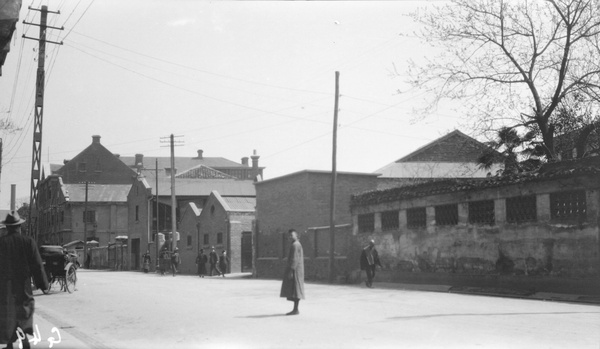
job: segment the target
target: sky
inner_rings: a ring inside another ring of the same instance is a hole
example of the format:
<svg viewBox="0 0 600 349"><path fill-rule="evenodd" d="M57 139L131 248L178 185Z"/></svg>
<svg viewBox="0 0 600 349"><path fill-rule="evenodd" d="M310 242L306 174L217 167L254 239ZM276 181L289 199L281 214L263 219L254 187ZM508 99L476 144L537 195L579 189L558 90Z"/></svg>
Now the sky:
<svg viewBox="0 0 600 349"><path fill-rule="evenodd" d="M72 158L92 143L92 135L100 135L102 144L112 152L124 156L169 156L168 138L172 133L177 141L176 156L194 157L201 148L205 157L222 157L238 162L256 152L266 180L302 170L332 170L335 71L340 73L337 146L337 171L371 173L455 129L470 133L461 127L461 115L449 107L426 115L420 114L428 94L406 84L408 60L421 61L437 53L413 34L420 29L407 14L419 8L445 3L441 1L211 1L186 0L23 0L23 7L0 80L0 119L14 123L20 130L0 133L3 140L2 172L0 180L0 208L9 208L11 185L16 185L17 208L23 202L29 202L32 164L35 80L37 65L37 41L21 38L39 36L39 28L21 22L39 23L40 13L29 9L44 6L61 14L49 14L48 24L65 30L49 29L47 39L64 45L46 44L46 86L44 100L41 153L42 165L57 164Z"/></svg>

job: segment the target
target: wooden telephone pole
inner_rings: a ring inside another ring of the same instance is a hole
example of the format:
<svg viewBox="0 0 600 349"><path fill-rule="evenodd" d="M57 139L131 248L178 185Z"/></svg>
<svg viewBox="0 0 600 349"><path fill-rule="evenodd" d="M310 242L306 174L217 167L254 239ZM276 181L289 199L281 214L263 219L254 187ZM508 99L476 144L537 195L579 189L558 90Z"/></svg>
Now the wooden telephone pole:
<svg viewBox="0 0 600 349"><path fill-rule="evenodd" d="M331 186L330 209L330 237L329 260L329 282L333 284L335 276L335 253L334 255L335 247L335 211L336 207L335 202L336 186L337 168L336 170L337 146L337 127L338 121L339 87L339 77L340 73L336 70L335 75L335 92L334 115L333 135L332 158L332 177Z"/></svg>
<svg viewBox="0 0 600 349"><path fill-rule="evenodd" d="M42 135L43 112L44 100L45 72L44 68L46 52L46 42L50 43L62 45L62 42L55 42L46 40L46 33L48 28L52 29L63 30L64 28L53 27L47 25L47 21L48 13L60 14L60 11L54 12L48 10L47 6L42 6L41 10L29 7L30 10L39 11L41 12L40 24L30 23L23 21L24 24L32 25L40 27L39 38L33 38L23 35L23 38L39 41L38 58L38 64L36 82L35 114L33 130L33 146L30 195L29 218L29 225L28 234L37 240L38 236L38 214L37 210L38 198L38 183L40 178Z"/></svg>

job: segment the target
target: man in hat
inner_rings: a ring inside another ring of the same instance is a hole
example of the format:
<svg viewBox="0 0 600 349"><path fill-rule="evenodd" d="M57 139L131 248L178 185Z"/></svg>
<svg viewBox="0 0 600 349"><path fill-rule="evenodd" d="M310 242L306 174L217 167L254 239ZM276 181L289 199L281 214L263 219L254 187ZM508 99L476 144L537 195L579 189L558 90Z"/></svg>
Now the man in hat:
<svg viewBox="0 0 600 349"><path fill-rule="evenodd" d="M365 247L362 251L360 259L361 270L365 270L367 278L366 282L366 286L370 288L372 287L373 280L374 278L377 265L381 268L381 264L379 258L378 253L374 246L375 246L375 241L370 239L369 245Z"/></svg>
<svg viewBox="0 0 600 349"><path fill-rule="evenodd" d="M22 345L23 348L31 348L26 334L33 335L33 316L35 303L32 293L31 277L33 277L36 287L43 290L48 289L48 283L39 251L34 240L29 237L20 234L21 224L26 221L20 218L16 211L11 211L0 224L6 225L7 235L0 237L0 344L8 344L5 348L12 349L15 341L25 335ZM18 330L20 335L16 336Z"/></svg>

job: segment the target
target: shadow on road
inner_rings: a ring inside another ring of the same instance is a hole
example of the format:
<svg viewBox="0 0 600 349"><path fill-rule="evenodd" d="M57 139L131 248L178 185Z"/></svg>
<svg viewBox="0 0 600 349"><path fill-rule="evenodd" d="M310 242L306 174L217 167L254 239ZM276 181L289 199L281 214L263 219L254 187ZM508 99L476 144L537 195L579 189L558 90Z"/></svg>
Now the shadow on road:
<svg viewBox="0 0 600 349"><path fill-rule="evenodd" d="M259 315L241 316L236 318L263 318L276 317L285 316L285 314L271 314L269 315Z"/></svg>
<svg viewBox="0 0 600 349"><path fill-rule="evenodd" d="M600 312L545 312L543 313L469 313L447 314L435 314L425 315L409 316L405 316L391 317L386 320L405 320L424 319L440 317L449 317L472 316L510 316L533 315L557 315L580 314L600 314Z"/></svg>

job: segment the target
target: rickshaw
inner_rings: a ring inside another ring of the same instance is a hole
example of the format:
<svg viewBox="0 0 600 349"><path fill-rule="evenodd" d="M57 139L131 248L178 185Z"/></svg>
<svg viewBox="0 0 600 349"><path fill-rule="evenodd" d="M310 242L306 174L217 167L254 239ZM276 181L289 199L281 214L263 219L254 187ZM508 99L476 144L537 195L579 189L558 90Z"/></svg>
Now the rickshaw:
<svg viewBox="0 0 600 349"><path fill-rule="evenodd" d="M42 290L45 294L49 293L55 284L59 285L61 291L72 293L75 289L77 280L76 271L76 266L73 262L72 258L66 250L62 246L44 245L40 247L40 254L42 258L44 267L49 283L49 288L46 290Z"/></svg>

